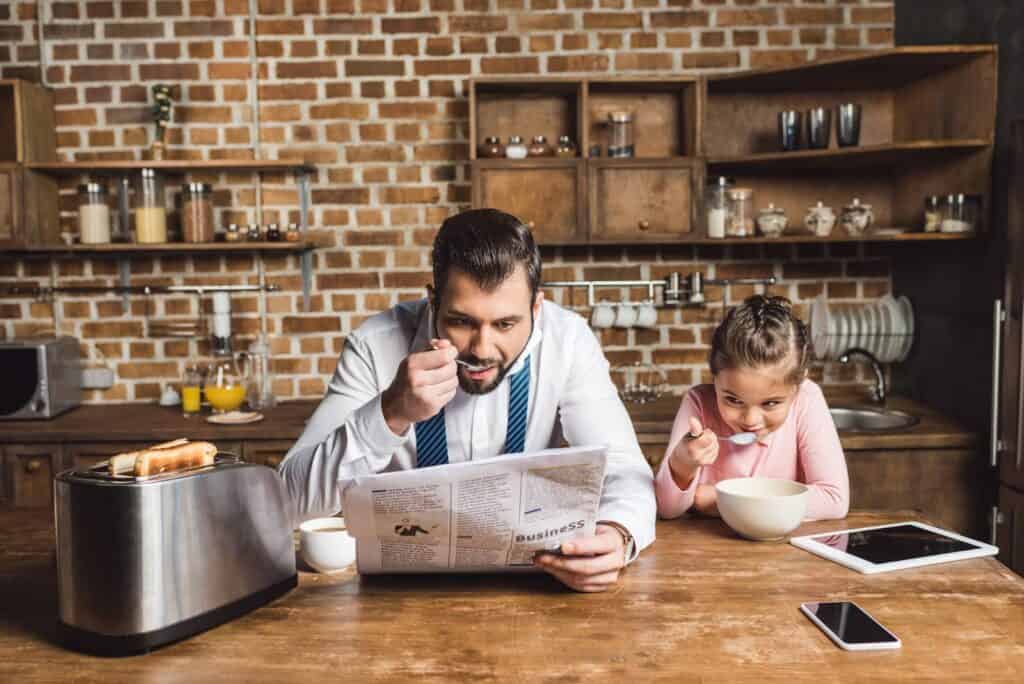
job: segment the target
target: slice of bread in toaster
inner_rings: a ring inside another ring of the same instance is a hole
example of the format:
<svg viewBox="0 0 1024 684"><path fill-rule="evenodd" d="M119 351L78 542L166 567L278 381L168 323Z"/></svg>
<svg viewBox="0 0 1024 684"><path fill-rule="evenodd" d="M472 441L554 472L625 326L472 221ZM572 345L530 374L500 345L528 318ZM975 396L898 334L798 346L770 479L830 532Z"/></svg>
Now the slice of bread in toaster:
<svg viewBox="0 0 1024 684"><path fill-rule="evenodd" d="M137 455L134 466L134 476L139 477L148 476L181 469L213 465L218 448L213 444L208 442L191 442L180 446L170 448L145 450Z"/></svg>
<svg viewBox="0 0 1024 684"><path fill-rule="evenodd" d="M136 460L139 455L147 451L154 450L168 449L184 445L189 443L188 438L181 438L172 441L159 444L144 450L120 453L110 458L108 462L109 473L112 475L122 475L133 474Z"/></svg>

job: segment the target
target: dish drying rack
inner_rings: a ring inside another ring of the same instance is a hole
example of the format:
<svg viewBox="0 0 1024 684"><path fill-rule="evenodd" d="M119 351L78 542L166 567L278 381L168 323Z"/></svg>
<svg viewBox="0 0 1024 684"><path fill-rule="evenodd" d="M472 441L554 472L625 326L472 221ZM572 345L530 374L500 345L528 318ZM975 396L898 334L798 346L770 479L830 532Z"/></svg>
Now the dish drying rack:
<svg viewBox="0 0 1024 684"><path fill-rule="evenodd" d="M809 320L811 343L815 357L819 360L840 360L851 350L859 350L866 353L880 363L898 363L906 360L912 350L915 338L914 310L908 298L886 295L876 301L866 304L843 303L839 304L830 303L821 295L811 303Z"/></svg>

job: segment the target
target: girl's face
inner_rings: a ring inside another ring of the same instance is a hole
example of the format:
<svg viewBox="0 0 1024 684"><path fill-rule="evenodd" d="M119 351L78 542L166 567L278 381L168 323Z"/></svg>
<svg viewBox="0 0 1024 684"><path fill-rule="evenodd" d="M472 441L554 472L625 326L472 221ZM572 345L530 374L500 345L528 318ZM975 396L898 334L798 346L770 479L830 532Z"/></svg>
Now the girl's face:
<svg viewBox="0 0 1024 684"><path fill-rule="evenodd" d="M786 379L793 367L792 361L788 359L776 365L754 368L744 367L721 370L715 377L714 382L719 413L729 427L738 432L755 432L760 441L781 426L787 417L798 388Z"/></svg>

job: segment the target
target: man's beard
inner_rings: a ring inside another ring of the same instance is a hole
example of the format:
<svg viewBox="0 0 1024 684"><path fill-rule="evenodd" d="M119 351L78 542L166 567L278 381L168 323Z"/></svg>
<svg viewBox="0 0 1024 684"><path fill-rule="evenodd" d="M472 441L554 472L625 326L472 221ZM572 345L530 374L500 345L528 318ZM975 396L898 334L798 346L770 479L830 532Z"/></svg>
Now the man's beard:
<svg viewBox="0 0 1024 684"><path fill-rule="evenodd" d="M476 359L463 359L475 365L497 366L497 368L494 378L487 381L476 381L468 377L468 371L460 365L457 376L459 384L463 391L468 394L482 395L489 393L497 388L503 380L510 367L498 361L494 363L486 362L481 363L481 361Z"/></svg>

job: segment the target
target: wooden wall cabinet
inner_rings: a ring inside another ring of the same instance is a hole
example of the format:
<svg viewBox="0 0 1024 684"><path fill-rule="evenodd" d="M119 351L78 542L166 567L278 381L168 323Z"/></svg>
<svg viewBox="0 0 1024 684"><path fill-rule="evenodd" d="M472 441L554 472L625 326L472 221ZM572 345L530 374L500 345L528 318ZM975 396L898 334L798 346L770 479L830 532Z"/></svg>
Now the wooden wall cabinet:
<svg viewBox="0 0 1024 684"><path fill-rule="evenodd" d="M670 242L684 240L693 234L697 223L696 211L698 206L694 193L702 184L702 165L693 160L642 160L591 160L589 164L590 242L616 242L647 241Z"/></svg>
<svg viewBox="0 0 1024 684"><path fill-rule="evenodd" d="M1000 549L998 557L1001 562L1019 574L1024 575L1024 494L1002 484L999 488L998 501L998 514L1000 518L996 526L996 534L995 543Z"/></svg>
<svg viewBox="0 0 1024 684"><path fill-rule="evenodd" d="M53 477L64 468L64 457L62 444L8 444L3 447L3 481L9 505L16 508L41 508L52 507Z"/></svg>
<svg viewBox="0 0 1024 684"><path fill-rule="evenodd" d="M520 164L510 165L500 162L480 162L473 179L473 193L476 206L497 207L514 215L529 225L537 241L542 244L559 244L586 241L584 197L585 168L582 160L575 159L563 160L543 159L539 160L524 160Z"/></svg>

